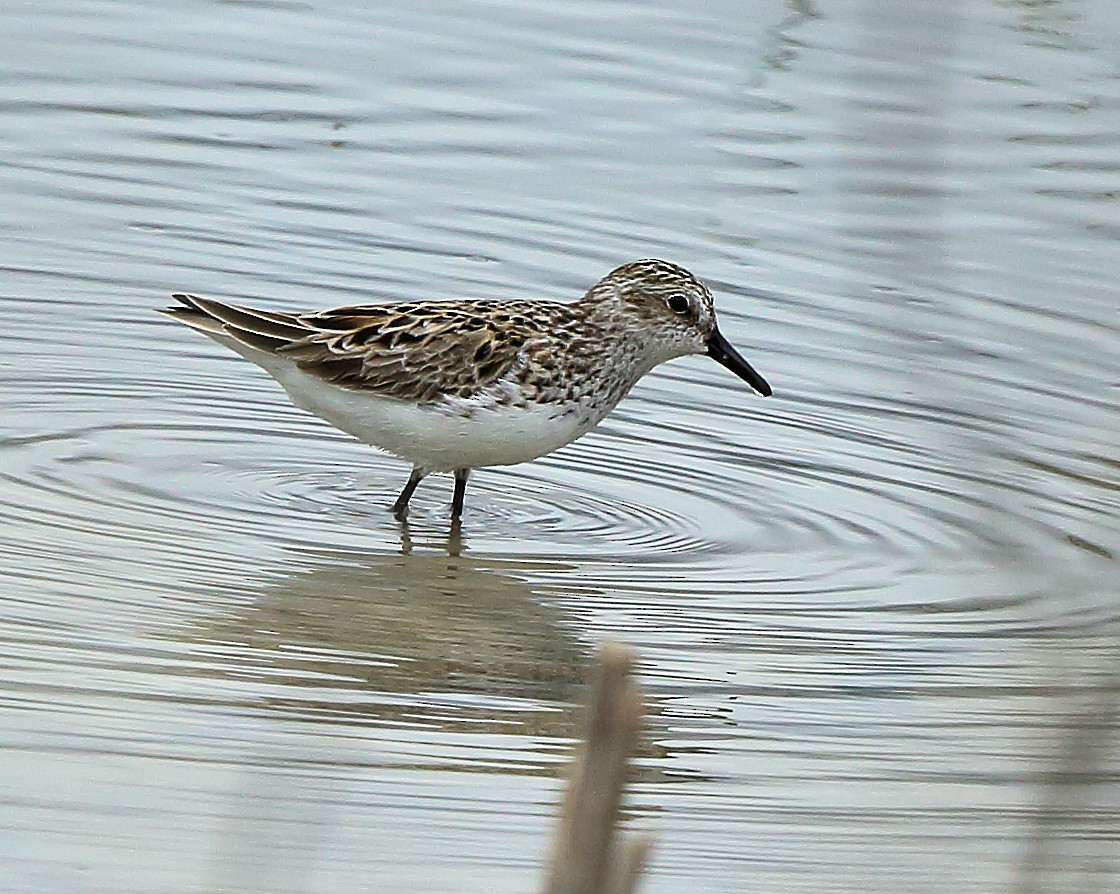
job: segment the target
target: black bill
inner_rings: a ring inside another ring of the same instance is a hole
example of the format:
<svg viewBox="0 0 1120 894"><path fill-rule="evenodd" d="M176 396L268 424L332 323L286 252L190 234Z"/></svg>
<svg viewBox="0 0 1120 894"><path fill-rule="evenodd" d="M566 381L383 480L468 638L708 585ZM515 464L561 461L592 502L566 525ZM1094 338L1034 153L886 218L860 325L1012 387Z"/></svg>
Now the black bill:
<svg viewBox="0 0 1120 894"><path fill-rule="evenodd" d="M735 349L717 329L709 337L707 354L736 374L763 396L772 396L772 390L769 385Z"/></svg>

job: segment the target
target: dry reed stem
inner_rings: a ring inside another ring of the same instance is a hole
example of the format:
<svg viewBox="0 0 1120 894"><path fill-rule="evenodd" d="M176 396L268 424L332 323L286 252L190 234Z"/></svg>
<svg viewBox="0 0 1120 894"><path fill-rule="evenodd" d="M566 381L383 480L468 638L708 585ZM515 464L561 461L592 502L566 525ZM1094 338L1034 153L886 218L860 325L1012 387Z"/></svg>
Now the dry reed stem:
<svg viewBox="0 0 1120 894"><path fill-rule="evenodd" d="M651 843L643 836L618 847L614 839L629 762L636 744L644 710L638 688L630 675L634 662L634 652L621 644L607 643L601 649L584 744L576 759L560 816L545 894L629 894L634 891Z"/></svg>
<svg viewBox="0 0 1120 894"><path fill-rule="evenodd" d="M649 833L624 837L619 848L620 856L616 863L616 870L610 876L605 894L635 894L640 877L648 861L653 839Z"/></svg>

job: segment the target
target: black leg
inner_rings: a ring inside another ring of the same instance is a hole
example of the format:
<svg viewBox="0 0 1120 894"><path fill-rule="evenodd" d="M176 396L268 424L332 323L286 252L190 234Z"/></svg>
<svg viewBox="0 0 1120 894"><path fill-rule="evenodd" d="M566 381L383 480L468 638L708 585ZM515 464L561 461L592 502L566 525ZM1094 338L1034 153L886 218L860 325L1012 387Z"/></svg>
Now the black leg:
<svg viewBox="0 0 1120 894"><path fill-rule="evenodd" d="M461 518L464 503L465 489L470 470L468 469L456 469L454 474L455 478L453 499L451 507L451 519L456 520Z"/></svg>
<svg viewBox="0 0 1120 894"><path fill-rule="evenodd" d="M392 507L392 511L399 519L403 519L407 514L408 504L414 492L421 481L425 477L425 473L418 468L414 468L411 473L409 479Z"/></svg>

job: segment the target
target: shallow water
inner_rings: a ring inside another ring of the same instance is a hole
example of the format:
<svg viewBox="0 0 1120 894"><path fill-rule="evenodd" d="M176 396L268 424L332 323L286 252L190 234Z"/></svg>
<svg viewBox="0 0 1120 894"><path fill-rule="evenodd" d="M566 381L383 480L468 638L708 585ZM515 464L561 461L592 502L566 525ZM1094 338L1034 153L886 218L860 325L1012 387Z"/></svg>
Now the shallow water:
<svg viewBox="0 0 1120 894"><path fill-rule="evenodd" d="M369 9L361 4L179 0L162 4L60 0L0 12L0 228L0 556L0 887L8 891L525 891L534 887L593 643L615 637L637 646L651 714L627 824L658 837L648 891L1120 891L1120 459L1120 205L1120 9L1108 1L911 3L889 0L628 5L602 2ZM776 388L767 401L703 357L675 362L652 373L596 433L544 460L472 478L462 544L448 541L449 479L424 482L404 531L385 510L408 470L292 408L275 384L245 362L151 312L175 289L295 310L390 297L574 297L618 262L652 254L684 263L712 284L726 333Z"/></svg>

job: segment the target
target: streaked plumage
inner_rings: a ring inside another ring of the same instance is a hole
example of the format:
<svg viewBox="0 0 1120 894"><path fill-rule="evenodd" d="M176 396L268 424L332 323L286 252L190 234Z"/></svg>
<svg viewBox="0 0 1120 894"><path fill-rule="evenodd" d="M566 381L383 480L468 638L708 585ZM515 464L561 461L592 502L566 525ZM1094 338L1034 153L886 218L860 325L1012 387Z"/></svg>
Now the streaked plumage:
<svg viewBox="0 0 1120 894"><path fill-rule="evenodd" d="M572 304L538 300L437 301L346 307L300 314L256 310L183 294L173 296L181 305L163 311L244 355L275 377L296 404L354 436L413 462L414 471L394 509L401 516L416 485L429 472L455 472L454 518L460 515L467 471L480 466L515 464L542 456L592 430L643 375L662 362L687 354L708 353L767 395L771 389L719 334L710 290L687 270L664 261L644 260L618 267Z"/></svg>

